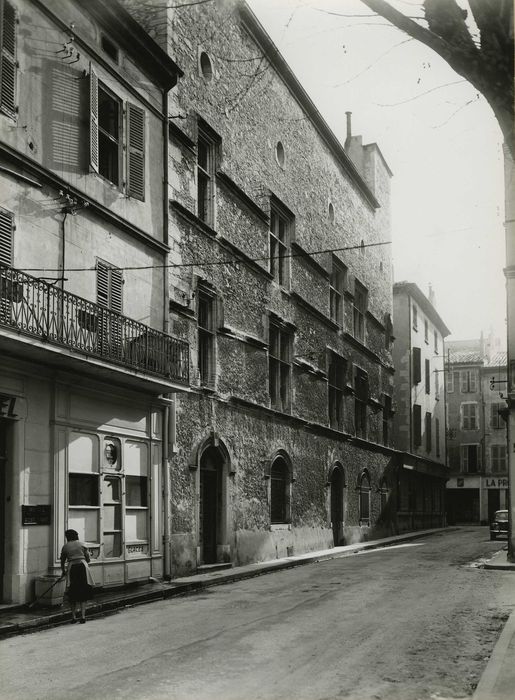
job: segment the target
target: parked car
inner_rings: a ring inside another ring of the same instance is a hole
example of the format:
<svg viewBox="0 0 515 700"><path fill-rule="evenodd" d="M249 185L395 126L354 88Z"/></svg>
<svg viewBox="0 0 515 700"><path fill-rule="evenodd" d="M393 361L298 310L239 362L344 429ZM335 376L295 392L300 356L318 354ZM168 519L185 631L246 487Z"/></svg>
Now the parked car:
<svg viewBox="0 0 515 700"><path fill-rule="evenodd" d="M508 510L498 510L495 514L493 521L490 525L490 540L496 540L499 535L505 535L507 538L508 532Z"/></svg>

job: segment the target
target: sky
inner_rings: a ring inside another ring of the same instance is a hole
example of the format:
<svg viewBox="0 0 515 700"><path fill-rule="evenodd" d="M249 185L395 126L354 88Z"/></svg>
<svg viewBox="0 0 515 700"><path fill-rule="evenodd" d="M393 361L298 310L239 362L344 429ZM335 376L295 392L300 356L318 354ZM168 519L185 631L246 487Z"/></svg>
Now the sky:
<svg viewBox="0 0 515 700"><path fill-rule="evenodd" d="M352 111L352 135L363 135L363 143L377 143L392 171L392 246L395 281L414 281L427 296L430 284L434 290L437 310L451 332L448 340L476 338L491 331L506 345L506 306L504 272L504 196L501 131L486 100L438 55L373 14L358 0L247 0L253 10L339 140L346 141L346 111ZM395 0L391 4L412 17L424 17L420 2Z"/></svg>

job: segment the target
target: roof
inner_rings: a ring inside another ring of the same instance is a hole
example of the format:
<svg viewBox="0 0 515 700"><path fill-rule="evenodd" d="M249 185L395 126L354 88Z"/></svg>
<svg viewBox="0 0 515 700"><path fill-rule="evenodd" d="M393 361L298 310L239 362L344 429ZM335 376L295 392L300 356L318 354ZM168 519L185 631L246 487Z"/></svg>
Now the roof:
<svg viewBox="0 0 515 700"><path fill-rule="evenodd" d="M451 332L445 324L433 305L420 289L416 283L404 281L394 283L393 288L394 295L404 294L414 299L425 314L440 331L443 337L448 336Z"/></svg>
<svg viewBox="0 0 515 700"><path fill-rule="evenodd" d="M480 352L462 351L454 351L449 348L448 359L449 364L484 364L484 359Z"/></svg>
<svg viewBox="0 0 515 700"><path fill-rule="evenodd" d="M507 356L507 352L498 352L491 357L486 363L485 361L485 366L490 367L503 367L507 368L507 364L508 360Z"/></svg>

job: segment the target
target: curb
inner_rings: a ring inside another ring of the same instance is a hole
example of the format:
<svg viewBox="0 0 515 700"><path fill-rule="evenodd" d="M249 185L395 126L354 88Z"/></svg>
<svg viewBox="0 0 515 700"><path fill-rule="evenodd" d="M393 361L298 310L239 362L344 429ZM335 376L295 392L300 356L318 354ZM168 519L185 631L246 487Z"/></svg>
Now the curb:
<svg viewBox="0 0 515 700"><path fill-rule="evenodd" d="M513 655L514 649L509 647L515 638L515 612L512 612L503 629L476 689L473 696L473 700L514 700L515 670L513 664ZM503 669L511 669L509 673L502 673Z"/></svg>

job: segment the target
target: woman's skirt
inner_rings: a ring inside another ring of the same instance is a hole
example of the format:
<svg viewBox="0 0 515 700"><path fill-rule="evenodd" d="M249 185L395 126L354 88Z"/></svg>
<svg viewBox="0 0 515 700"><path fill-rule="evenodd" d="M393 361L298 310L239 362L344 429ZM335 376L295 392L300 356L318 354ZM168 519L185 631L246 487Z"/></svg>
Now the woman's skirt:
<svg viewBox="0 0 515 700"><path fill-rule="evenodd" d="M76 562L78 563L73 563L69 566L68 577L69 584L66 593L70 602L81 602L89 600L93 597L93 586L88 583L88 573L87 565L83 562Z"/></svg>

